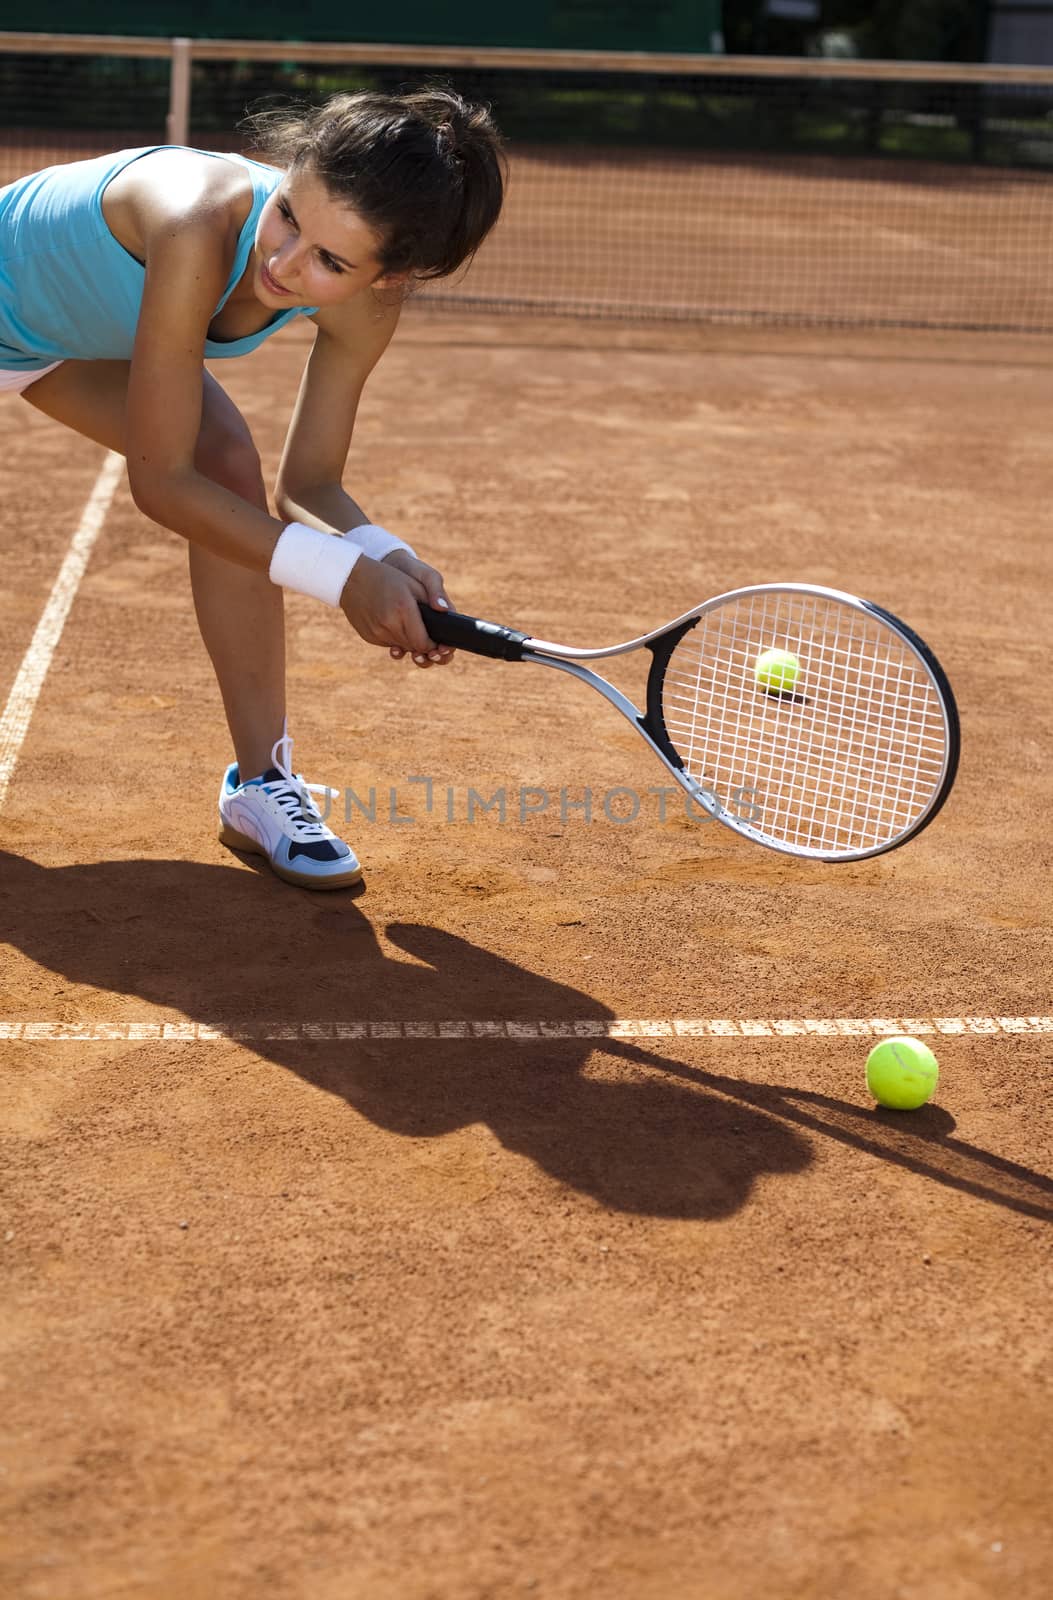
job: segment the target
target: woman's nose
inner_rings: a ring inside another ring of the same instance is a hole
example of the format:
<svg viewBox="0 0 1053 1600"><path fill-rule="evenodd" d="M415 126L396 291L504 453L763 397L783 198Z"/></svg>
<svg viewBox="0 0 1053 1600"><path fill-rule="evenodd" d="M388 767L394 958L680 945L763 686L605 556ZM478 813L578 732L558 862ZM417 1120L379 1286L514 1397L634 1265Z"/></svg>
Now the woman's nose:
<svg viewBox="0 0 1053 1600"><path fill-rule="evenodd" d="M273 258L275 265L275 274L284 280L287 275L298 268L299 242L296 238L287 238L281 242Z"/></svg>

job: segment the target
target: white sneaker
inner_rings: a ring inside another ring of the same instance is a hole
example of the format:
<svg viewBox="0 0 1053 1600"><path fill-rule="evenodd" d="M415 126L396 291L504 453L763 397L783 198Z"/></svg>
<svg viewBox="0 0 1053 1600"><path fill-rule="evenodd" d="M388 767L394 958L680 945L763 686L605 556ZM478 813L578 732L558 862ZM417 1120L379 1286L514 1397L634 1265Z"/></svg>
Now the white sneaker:
<svg viewBox="0 0 1053 1600"><path fill-rule="evenodd" d="M292 742L283 728L283 737L272 747L273 766L257 778L241 783L237 765L232 763L225 772L219 795L219 840L231 849L263 855L277 875L294 885L316 890L331 890L351 886L362 879L362 868L352 849L327 827L310 794L335 792L322 785L308 785L290 770Z"/></svg>

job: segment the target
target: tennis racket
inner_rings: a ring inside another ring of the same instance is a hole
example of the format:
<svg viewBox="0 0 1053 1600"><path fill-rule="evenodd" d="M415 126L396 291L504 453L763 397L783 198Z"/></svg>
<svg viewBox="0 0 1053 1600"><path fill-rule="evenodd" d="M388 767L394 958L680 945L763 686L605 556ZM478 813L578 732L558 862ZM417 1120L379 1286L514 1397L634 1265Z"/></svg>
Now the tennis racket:
<svg viewBox="0 0 1053 1600"><path fill-rule="evenodd" d="M420 606L430 639L482 656L548 666L592 686L633 725L679 786L700 809L746 839L780 852L831 862L863 859L896 848L920 832L935 816L951 791L959 758L959 722L951 685L932 652L910 628L879 606L832 589L791 583L754 586L719 595L663 627L608 649L580 649L553 643L478 618ZM639 651L651 652L644 710L584 663ZM758 658L774 648L796 657L797 673L792 690L774 691L758 679Z"/></svg>

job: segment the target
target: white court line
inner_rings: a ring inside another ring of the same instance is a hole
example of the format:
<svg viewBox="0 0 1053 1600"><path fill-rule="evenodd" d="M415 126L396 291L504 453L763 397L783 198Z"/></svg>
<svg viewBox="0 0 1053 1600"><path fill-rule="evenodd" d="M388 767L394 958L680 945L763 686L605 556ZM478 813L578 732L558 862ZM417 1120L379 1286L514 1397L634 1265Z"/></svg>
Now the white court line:
<svg viewBox="0 0 1053 1600"><path fill-rule="evenodd" d="M957 1017L742 1019L690 1019L537 1021L495 1020L298 1022L92 1021L81 1023L34 1020L0 1023L0 1039L39 1043L64 1042L334 1041L361 1039L399 1039L526 1040L540 1038L622 1039L645 1038L779 1038L805 1035L835 1037L1039 1035L1053 1035L1053 1016L973 1016Z"/></svg>
<svg viewBox="0 0 1053 1600"><path fill-rule="evenodd" d="M124 458L109 451L100 471L13 686L0 721L0 810L4 805L8 790L37 700L96 540L102 527L124 467Z"/></svg>

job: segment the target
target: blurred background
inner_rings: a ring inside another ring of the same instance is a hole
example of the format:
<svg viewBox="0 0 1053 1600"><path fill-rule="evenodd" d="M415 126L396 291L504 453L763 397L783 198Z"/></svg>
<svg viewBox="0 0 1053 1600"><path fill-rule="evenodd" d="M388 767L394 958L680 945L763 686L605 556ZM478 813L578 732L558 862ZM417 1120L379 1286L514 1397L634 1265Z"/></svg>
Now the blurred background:
<svg viewBox="0 0 1053 1600"><path fill-rule="evenodd" d="M567 49L648 50L937 61L1053 63L1053 5L1047 0L653 0L645 8L633 0L508 0L499 9L483 0L463 0L457 7L437 6L433 0L405 0L389 13L363 8L349 16L347 4L321 0L289 28L289 7L278 0L259 0L249 9L234 0L173 0L143 6L132 0L109 0L102 29L95 0L53 0L46 10L49 32L179 35L198 37L335 41L348 37L363 42L529 46Z"/></svg>
<svg viewBox="0 0 1053 1600"><path fill-rule="evenodd" d="M466 276L422 291L414 306L614 318L1042 332L1053 329L1053 291L1047 265L1053 250L1053 0L653 0L510 0L501 8L476 0L451 7L410 0L386 13L323 0L296 16L294 40L287 5L263 0L248 10L235 0L111 0L101 36L96 9L85 0L54 0L47 10L48 33L0 32L0 183L56 162L159 141L253 154L240 126L249 108L361 89L393 90L437 80L491 106L508 142L512 178L504 216Z"/></svg>

